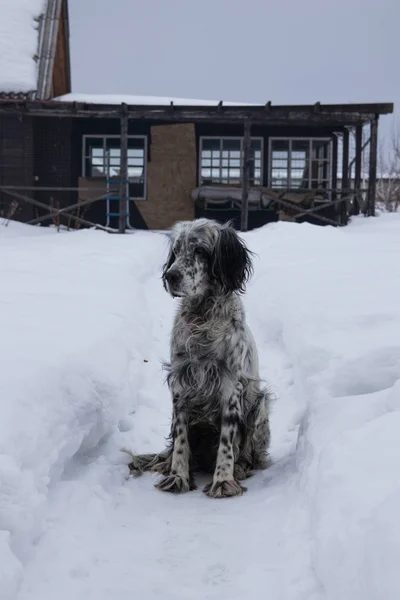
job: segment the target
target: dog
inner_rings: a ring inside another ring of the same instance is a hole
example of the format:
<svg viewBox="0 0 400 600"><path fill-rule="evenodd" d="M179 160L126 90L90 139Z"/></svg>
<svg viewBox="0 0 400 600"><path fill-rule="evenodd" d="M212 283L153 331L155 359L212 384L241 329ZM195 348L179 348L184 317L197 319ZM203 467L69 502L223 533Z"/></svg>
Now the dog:
<svg viewBox="0 0 400 600"><path fill-rule="evenodd" d="M269 408L270 397L266 389L261 387L256 344L248 326L240 294L244 293L246 284L253 271L252 254L230 223L222 225L210 219L198 219L193 221L182 221L173 226L168 257L162 273L162 280L166 291L180 302L173 326L170 349L170 362L166 364L168 385L172 396L172 423L167 448L159 454L131 455L130 471L134 476L147 471L159 472L164 478L155 485L162 491L180 493L195 489L194 472L213 473L212 481L203 489L209 497L218 498L241 495L247 489L240 483L258 469L265 469L269 464L268 450L270 441Z"/></svg>

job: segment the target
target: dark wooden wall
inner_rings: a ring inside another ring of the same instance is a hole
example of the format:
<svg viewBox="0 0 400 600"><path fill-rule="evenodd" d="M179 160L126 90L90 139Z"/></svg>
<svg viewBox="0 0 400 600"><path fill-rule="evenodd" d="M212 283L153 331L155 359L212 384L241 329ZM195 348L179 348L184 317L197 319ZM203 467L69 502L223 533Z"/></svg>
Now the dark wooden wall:
<svg viewBox="0 0 400 600"><path fill-rule="evenodd" d="M84 134L120 134L120 124L118 119L96 119L44 117L21 117L7 116L0 119L0 182L6 185L17 185L59 187L78 187L79 179L82 174L82 143ZM270 137L330 137L333 133L332 128L252 126L251 136L262 138L264 146L263 165L263 184L268 185L268 143ZM226 124L221 125L205 124L196 124L195 129L196 148L195 153L195 186L198 182L198 159L199 137L204 136L243 136L243 126ZM78 201L78 191L37 191L27 193L42 202L62 207ZM143 121L129 121L128 135L147 135L148 143L148 175L151 171L152 151L152 123ZM153 227L153 223L147 222L156 209L149 204L154 200L148 195L147 200L137 201L134 210L139 211L137 215L137 227ZM97 222L105 222L105 204L100 202L93 205L87 213L87 217ZM41 216L41 210L22 203L17 218L24 221ZM272 212L259 211L259 215L253 215L249 221L250 228L277 218ZM221 219L237 218L237 215L220 214ZM164 194L163 202L168 205L168 194ZM4 215L4 194L0 198ZM162 211L167 215L169 206L165 206ZM170 125L160 122L156 125ZM189 159L193 163L193 154ZM200 215L196 208L196 217Z"/></svg>
<svg viewBox="0 0 400 600"><path fill-rule="evenodd" d="M6 186L33 186L33 125L31 117L21 116L0 116L0 184ZM33 207L23 202L19 202L19 206L12 219L26 221L33 217ZM8 194L0 192L0 216L7 216L12 199Z"/></svg>
<svg viewBox="0 0 400 600"><path fill-rule="evenodd" d="M73 175L76 171L75 159L72 155L72 120L67 118L36 118L34 124L34 158L33 162L35 186L60 188L76 185ZM36 199L46 204L63 207L70 205L75 201L76 192L55 190L53 191L36 191L34 195ZM39 217L44 214L42 210L35 208L35 216Z"/></svg>

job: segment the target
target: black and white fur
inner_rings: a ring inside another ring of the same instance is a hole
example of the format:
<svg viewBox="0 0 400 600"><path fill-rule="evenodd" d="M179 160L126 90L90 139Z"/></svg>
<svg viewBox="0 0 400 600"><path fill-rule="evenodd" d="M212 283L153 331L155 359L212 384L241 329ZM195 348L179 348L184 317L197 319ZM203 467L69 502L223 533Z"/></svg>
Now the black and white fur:
<svg viewBox="0 0 400 600"><path fill-rule="evenodd" d="M240 495L246 490L239 482L251 475L253 470L267 467L270 435L269 420L269 396L260 386L257 350L253 337L247 325L240 295L252 271L251 254L233 228L207 219L176 223L173 230L169 255L163 271L164 286L172 296L181 298L173 328L167 381L172 394L173 408L170 442L163 453L151 455L132 455L131 472L156 471L165 477L156 485L160 490L172 492L185 492L195 488L194 471L213 472L213 481L204 488L206 495L217 498Z"/></svg>

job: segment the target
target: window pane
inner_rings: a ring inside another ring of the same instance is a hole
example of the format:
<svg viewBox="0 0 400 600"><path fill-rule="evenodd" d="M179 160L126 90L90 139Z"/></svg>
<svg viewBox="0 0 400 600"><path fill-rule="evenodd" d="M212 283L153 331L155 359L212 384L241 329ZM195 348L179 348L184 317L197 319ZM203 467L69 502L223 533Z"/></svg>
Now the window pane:
<svg viewBox="0 0 400 600"><path fill-rule="evenodd" d="M251 148L255 151L259 151L257 152L261 153L261 140L256 140L252 139L251 142Z"/></svg>
<svg viewBox="0 0 400 600"><path fill-rule="evenodd" d="M311 188L319 188L328 187L330 175L329 152L330 146L330 142L325 140L313 140L312 145L312 160L311 175L312 179Z"/></svg>
<svg viewBox="0 0 400 600"><path fill-rule="evenodd" d="M222 140L222 146L223 150L236 151L238 151L238 155L240 155L241 144L241 140L239 139L230 139L226 138Z"/></svg>
<svg viewBox="0 0 400 600"><path fill-rule="evenodd" d="M290 160L290 166L291 170L290 177L290 188L309 188L309 164L310 144L310 140L292 140Z"/></svg>
<svg viewBox="0 0 400 600"><path fill-rule="evenodd" d="M104 141L103 138L86 138L85 143L85 175L92 177L105 177L105 171L104 154L103 145Z"/></svg>
<svg viewBox="0 0 400 600"><path fill-rule="evenodd" d="M132 138L128 137L128 154L135 149L139 150L144 151L145 147L145 138Z"/></svg>
<svg viewBox="0 0 400 600"><path fill-rule="evenodd" d="M271 186L278 188L288 186L289 172L289 140L272 140L271 145Z"/></svg>
<svg viewBox="0 0 400 600"><path fill-rule="evenodd" d="M120 138L118 137L116 138L106 137L106 148L109 150L115 149L119 149L120 147Z"/></svg>
<svg viewBox="0 0 400 600"><path fill-rule="evenodd" d="M209 182L232 184L240 183L242 176L242 153L241 148L242 142L242 138L223 138L217 139L203 138L202 141L200 163L200 185L203 179ZM261 182L261 140L252 140L254 158L250 175L251 183L259 185Z"/></svg>
<svg viewBox="0 0 400 600"><path fill-rule="evenodd" d="M291 140L272 140L271 145L271 185L275 187L301 188L318 187L328 187L330 176L330 140L293 139Z"/></svg>
<svg viewBox="0 0 400 600"><path fill-rule="evenodd" d="M85 170L84 175L94 177L104 177L112 179L118 179L120 175L120 160L121 156L120 143L120 137L115 137L105 136L101 137L86 138L85 143ZM145 138L134 138L128 137L128 175L130 196L140 198L144 196L145 168Z"/></svg>
<svg viewBox="0 0 400 600"><path fill-rule="evenodd" d="M202 149L205 150L211 150L215 149L219 150L220 148L220 140L218 139L211 139L207 138L202 140Z"/></svg>

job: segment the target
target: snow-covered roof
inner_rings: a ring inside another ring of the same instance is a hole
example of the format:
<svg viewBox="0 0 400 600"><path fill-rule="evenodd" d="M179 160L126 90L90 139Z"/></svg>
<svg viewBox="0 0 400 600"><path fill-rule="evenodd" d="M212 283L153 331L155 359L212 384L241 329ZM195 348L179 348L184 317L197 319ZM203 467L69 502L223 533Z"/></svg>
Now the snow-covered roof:
<svg viewBox="0 0 400 600"><path fill-rule="evenodd" d="M170 105L171 102L176 105L187 106L215 106L219 104L219 101L198 99L170 97L150 96L107 94L92 94L70 93L53 99L66 102L77 102L97 104L106 104L115 105L124 103L130 105L136 105L163 106ZM252 106L252 104L235 102L224 102L222 103L226 106Z"/></svg>
<svg viewBox="0 0 400 600"><path fill-rule="evenodd" d="M35 57L38 53L39 27L37 19L45 11L47 0L1 0L0 7L0 93L27 93L37 89L37 80L38 66Z"/></svg>

